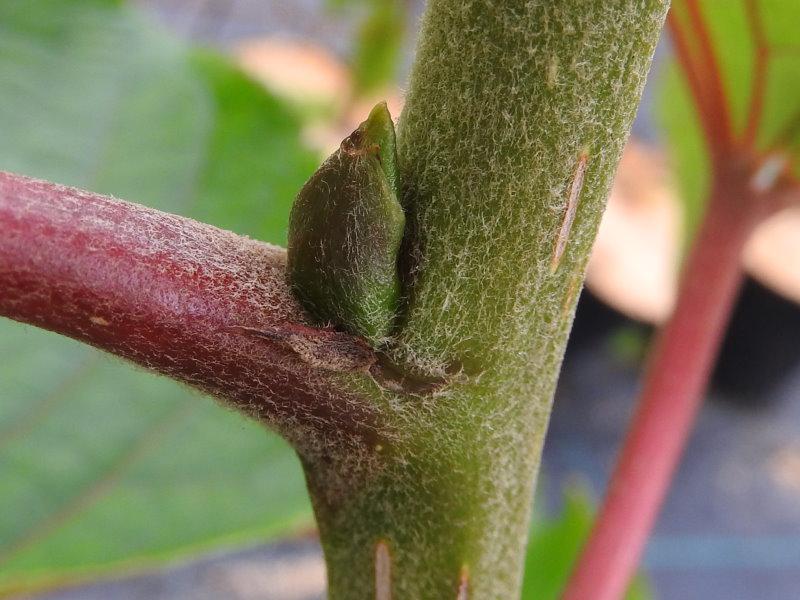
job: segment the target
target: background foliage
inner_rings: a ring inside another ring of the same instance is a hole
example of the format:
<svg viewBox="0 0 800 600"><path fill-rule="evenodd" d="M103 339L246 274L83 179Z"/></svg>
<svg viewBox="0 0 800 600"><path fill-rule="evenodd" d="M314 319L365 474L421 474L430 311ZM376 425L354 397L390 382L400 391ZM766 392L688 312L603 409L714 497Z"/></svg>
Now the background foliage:
<svg viewBox="0 0 800 600"><path fill-rule="evenodd" d="M760 153L780 152L785 156L795 177L800 177L800 94L800 45L792 24L800 19L800 3L781 0L737 0L732 2L704 1L700 6L709 28L709 42L716 55L724 89L725 99L731 113L735 131L741 136L745 128L756 74L756 57L762 44L766 55L764 84L755 86L763 95L763 105L754 147ZM686 82L676 64L669 64L658 86L658 111L667 147L671 152L685 211L686 239L690 238L703 213L710 183L710 165L698 115L695 111ZM693 48L699 42L693 39Z"/></svg>
<svg viewBox="0 0 800 600"><path fill-rule="evenodd" d="M259 540L312 524L302 475L293 452L276 436L174 382L153 376L64 338L5 320L0 322L0 528L0 590L96 572L113 565L167 558L196 547ZM132 8L111 0L3 0L0 4L0 168L94 190L196 218L275 243L285 243L285 226L292 197L315 166L316 157L299 143L300 124L291 110L216 56L192 50L166 34Z"/></svg>

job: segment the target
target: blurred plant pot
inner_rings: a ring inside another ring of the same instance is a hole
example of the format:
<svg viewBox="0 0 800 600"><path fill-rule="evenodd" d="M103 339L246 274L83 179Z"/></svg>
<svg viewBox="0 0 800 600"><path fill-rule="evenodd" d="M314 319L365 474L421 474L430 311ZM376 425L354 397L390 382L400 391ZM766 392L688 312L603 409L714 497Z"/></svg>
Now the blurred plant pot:
<svg viewBox="0 0 800 600"><path fill-rule="evenodd" d="M669 316L675 299L681 248L681 202L670 181L667 161L658 150L631 139L625 151L588 269L585 297L579 305L572 341L578 345L598 335L608 335L615 318L592 305L599 300L618 312L617 328L639 321L654 328ZM800 248L800 209L794 208L779 213L759 227L746 249L743 264L748 276L736 306L713 378L713 386L727 398L739 402L755 401L768 396L768 392L800 361Z"/></svg>

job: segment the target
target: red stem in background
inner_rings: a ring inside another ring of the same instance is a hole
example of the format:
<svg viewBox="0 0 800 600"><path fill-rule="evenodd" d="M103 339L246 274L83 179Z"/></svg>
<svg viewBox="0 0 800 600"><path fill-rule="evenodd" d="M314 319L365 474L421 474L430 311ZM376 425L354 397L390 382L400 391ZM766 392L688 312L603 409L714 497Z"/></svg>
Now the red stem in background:
<svg viewBox="0 0 800 600"><path fill-rule="evenodd" d="M676 0L668 15L667 22L676 56L685 77L694 102L700 125L704 133L714 167L718 168L730 152L733 136L730 108L726 100L722 76L707 27L700 8L696 0ZM679 15L684 12L688 19L688 24L682 23Z"/></svg>
<svg viewBox="0 0 800 600"><path fill-rule="evenodd" d="M700 56L701 77L706 83L709 103L711 123L715 131L712 141L715 150L730 148L733 137L730 112L726 98L724 85L722 79L722 74L705 20L702 13L698 0L683 0L688 13L692 33L697 42Z"/></svg>
<svg viewBox="0 0 800 600"><path fill-rule="evenodd" d="M342 396L330 376L308 365L282 345L251 333L245 328L282 330L304 324L304 317L285 284L285 253L282 249L187 219L92 193L0 172L0 315L72 337L203 390L272 425L291 438L315 432L323 436L344 436L369 442L375 437L376 414L353 399Z"/></svg>
<svg viewBox="0 0 800 600"><path fill-rule="evenodd" d="M703 222L686 263L673 316L660 333L651 352L636 413L631 424L597 521L564 593L565 600L615 600L623 596L637 565L695 420L741 281L741 253L752 231L764 216L782 204L783 187L774 182L759 195L754 191L749 152L739 149L741 159L734 156L732 125L720 68L698 0L678 0L667 18L676 54L687 81L706 140L713 165L713 186ZM751 147L757 134L763 110L768 50L762 23L754 1L746 0L756 52L749 110L742 140L746 150ZM688 28L684 28L675 10L688 16Z"/></svg>
<svg viewBox="0 0 800 600"><path fill-rule="evenodd" d="M686 264L676 307L672 317L660 333L651 353L638 406L594 529L564 595L565 600L617 600L622 597L635 570L702 401L704 391L742 279L741 252L752 230L761 218L764 204L749 194L746 180L724 175L717 177L706 215Z"/></svg>
<svg viewBox="0 0 800 600"><path fill-rule="evenodd" d="M712 126L714 118L714 110L710 105L707 91L704 80L700 75L698 66L692 56L686 32L675 11L670 9L666 21L675 54L683 72L699 118L699 122L704 131L707 140L714 140L715 133Z"/></svg>
<svg viewBox="0 0 800 600"><path fill-rule="evenodd" d="M755 141L763 112L766 89L767 64L769 56L769 50L761 16L756 0L744 0L752 39L755 49L753 72L751 82L750 100L745 128L742 139L742 144L746 147L752 146Z"/></svg>

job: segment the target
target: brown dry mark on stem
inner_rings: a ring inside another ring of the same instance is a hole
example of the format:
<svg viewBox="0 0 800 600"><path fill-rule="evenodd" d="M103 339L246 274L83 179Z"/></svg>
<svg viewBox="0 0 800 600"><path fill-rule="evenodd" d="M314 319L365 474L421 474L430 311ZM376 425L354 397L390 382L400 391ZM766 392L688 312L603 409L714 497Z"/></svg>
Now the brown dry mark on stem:
<svg viewBox="0 0 800 600"><path fill-rule="evenodd" d="M325 328L318 328L297 324L288 324L281 327L274 327L262 329L250 327L234 326L230 330L237 330L278 343L290 350L304 362L313 367L336 372L359 372L368 373L371 366L377 361L375 353L365 340L348 334Z"/></svg>
<svg viewBox="0 0 800 600"><path fill-rule="evenodd" d="M550 267L551 273L555 273L563 256L576 213L584 180L589 157L587 152L582 152L579 156L572 179L561 225L557 236Z"/></svg>
<svg viewBox="0 0 800 600"><path fill-rule="evenodd" d="M392 596L391 587L391 557L388 544L385 540L379 540L375 547L375 600L391 600Z"/></svg>

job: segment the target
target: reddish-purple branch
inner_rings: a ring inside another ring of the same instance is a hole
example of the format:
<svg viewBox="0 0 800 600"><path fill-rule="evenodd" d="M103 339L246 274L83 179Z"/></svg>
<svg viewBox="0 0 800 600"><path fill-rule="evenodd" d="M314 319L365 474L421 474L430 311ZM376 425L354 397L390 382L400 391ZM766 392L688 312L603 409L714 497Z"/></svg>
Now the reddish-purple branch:
<svg viewBox="0 0 800 600"><path fill-rule="evenodd" d="M83 191L0 172L0 315L67 335L203 390L279 429L289 437L314 435L355 437L368 442L376 437L377 418L372 410L336 389L331 373L310 365L284 344L253 334L252 330L290 330L306 321L284 282L284 250L188 219Z"/></svg>

